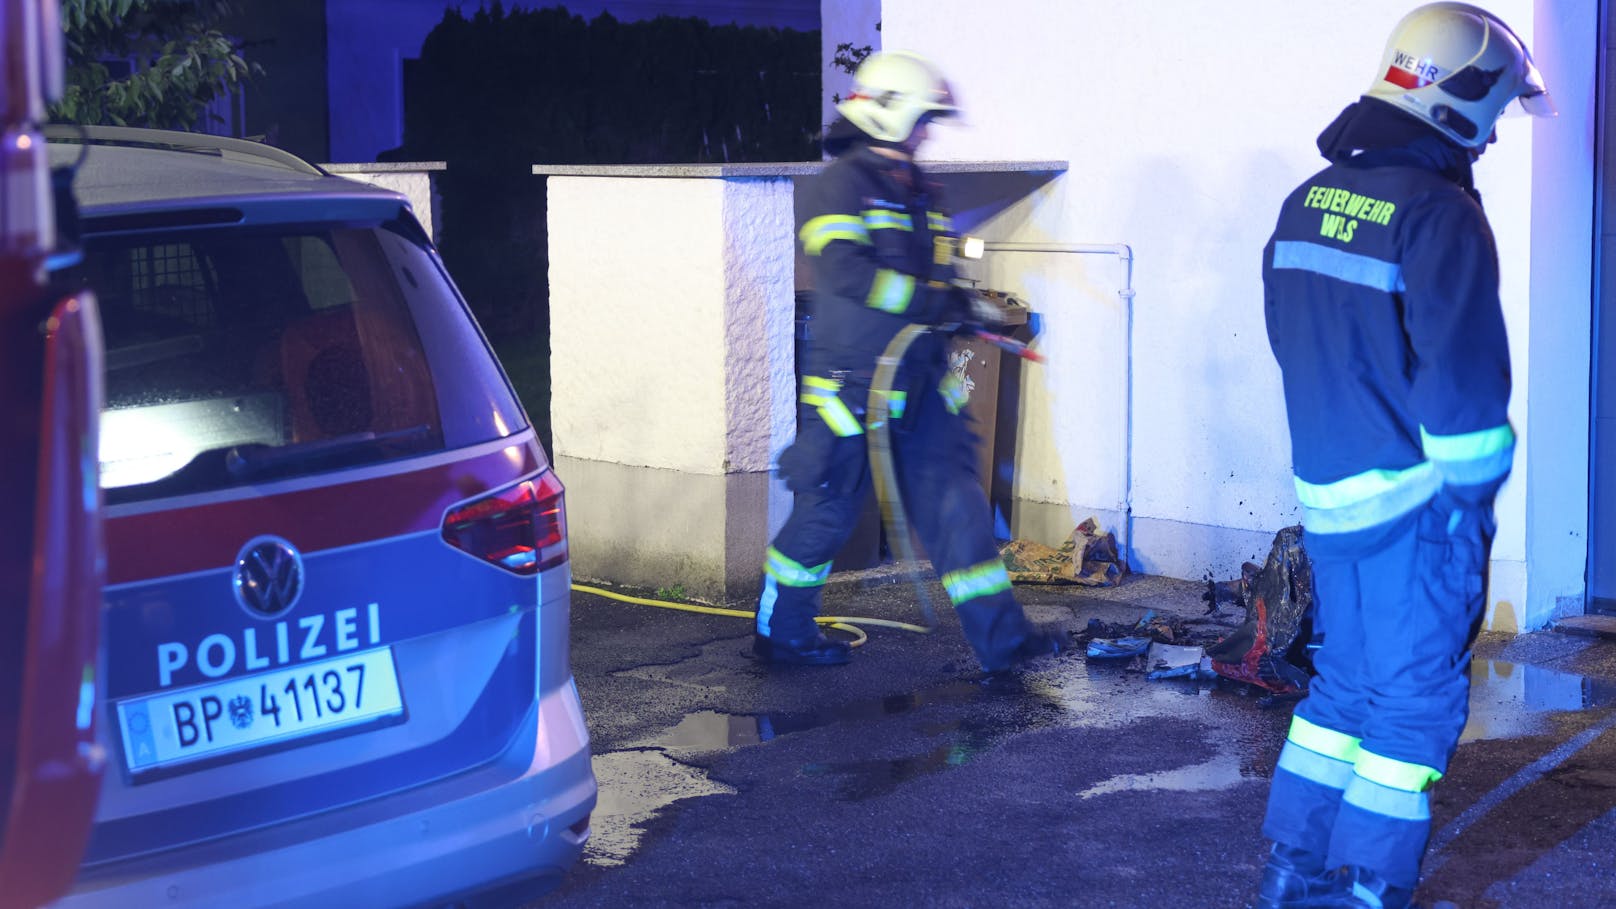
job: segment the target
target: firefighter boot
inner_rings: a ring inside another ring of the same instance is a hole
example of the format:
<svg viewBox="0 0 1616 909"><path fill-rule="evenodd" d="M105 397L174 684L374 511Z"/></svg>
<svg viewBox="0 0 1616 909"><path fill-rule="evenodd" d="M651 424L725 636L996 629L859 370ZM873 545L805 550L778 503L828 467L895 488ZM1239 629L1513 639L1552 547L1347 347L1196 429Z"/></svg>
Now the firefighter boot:
<svg viewBox="0 0 1616 909"><path fill-rule="evenodd" d="M1065 634L1059 627L1035 625L1030 627L1010 656L1010 667L1014 668L1026 662L1040 657L1057 655L1064 650Z"/></svg>
<svg viewBox="0 0 1616 909"><path fill-rule="evenodd" d="M850 662L850 644L833 640L818 632L814 636L797 639L784 639L778 640L760 635L754 636L753 653L763 662L782 665L838 665Z"/></svg>
<svg viewBox="0 0 1616 909"><path fill-rule="evenodd" d="M1336 901L1304 904L1334 907L1342 909L1418 909L1412 901L1413 893L1412 889L1395 886L1369 869L1357 866L1350 866L1342 870L1341 892Z"/></svg>
<svg viewBox="0 0 1616 909"><path fill-rule="evenodd" d="M1325 867L1325 856L1276 842L1265 865L1256 905L1257 909L1298 909L1311 906L1338 905L1319 901L1342 895L1346 889L1343 881Z"/></svg>

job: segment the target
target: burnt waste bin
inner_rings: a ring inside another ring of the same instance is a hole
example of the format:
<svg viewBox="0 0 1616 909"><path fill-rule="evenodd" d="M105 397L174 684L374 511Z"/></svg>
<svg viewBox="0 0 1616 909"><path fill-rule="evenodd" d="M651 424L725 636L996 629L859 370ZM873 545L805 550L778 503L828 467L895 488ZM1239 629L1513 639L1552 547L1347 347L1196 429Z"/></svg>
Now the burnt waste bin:
<svg viewBox="0 0 1616 909"><path fill-rule="evenodd" d="M976 439L978 475L997 524L1004 525L1000 538L1009 538L1007 508L1011 500L1016 432L1019 414L1020 361L989 341L963 335L955 338L950 350L950 370L964 383L968 396L963 412ZM1030 309L1017 298L1002 292L978 289L976 293L994 303L1000 312L1000 333L1024 342L1032 338Z"/></svg>

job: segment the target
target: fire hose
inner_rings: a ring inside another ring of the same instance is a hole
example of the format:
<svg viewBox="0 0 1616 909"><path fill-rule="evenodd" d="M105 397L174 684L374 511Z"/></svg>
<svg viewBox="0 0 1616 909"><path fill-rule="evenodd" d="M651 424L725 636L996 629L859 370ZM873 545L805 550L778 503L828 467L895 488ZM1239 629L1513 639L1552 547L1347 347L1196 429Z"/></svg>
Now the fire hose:
<svg viewBox="0 0 1616 909"><path fill-rule="evenodd" d="M918 560L912 544L907 516L897 478L890 436L890 407L897 370L912 343L925 332L935 330L975 337L994 344L1012 355L1035 362L1045 362L1045 358L1022 342L968 323L947 323L938 326L910 323L894 336L878 359L871 383L867 405L868 452L874 488L888 538L905 564L918 595L917 601L927 632L937 627L936 614L924 581L916 567Z"/></svg>

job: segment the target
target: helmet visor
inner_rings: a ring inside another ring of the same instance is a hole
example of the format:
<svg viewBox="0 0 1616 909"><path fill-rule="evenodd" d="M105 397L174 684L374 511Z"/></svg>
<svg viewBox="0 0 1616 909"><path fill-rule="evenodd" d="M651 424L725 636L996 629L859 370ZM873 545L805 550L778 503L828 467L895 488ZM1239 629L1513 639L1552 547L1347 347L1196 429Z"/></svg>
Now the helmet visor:
<svg viewBox="0 0 1616 909"><path fill-rule="evenodd" d="M1501 116L1507 117L1523 116L1544 117L1556 117L1558 111L1547 89L1541 73L1528 58L1525 62L1526 71L1521 81L1521 93L1507 105Z"/></svg>

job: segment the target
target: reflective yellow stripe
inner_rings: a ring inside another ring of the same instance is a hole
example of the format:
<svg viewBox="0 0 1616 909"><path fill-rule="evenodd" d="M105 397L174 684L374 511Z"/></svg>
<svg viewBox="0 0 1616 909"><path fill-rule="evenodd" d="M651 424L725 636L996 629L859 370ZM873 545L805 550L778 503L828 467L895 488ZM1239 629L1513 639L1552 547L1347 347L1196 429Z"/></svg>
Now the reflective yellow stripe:
<svg viewBox="0 0 1616 909"><path fill-rule="evenodd" d="M1443 777L1441 772L1428 766L1396 760L1361 749L1355 761L1355 770L1358 776L1378 785L1409 792L1423 792L1433 783Z"/></svg>
<svg viewBox="0 0 1616 909"><path fill-rule="evenodd" d="M1435 468L1429 461L1403 470L1370 470L1327 484L1311 484L1298 477L1295 481L1298 499L1304 506L1323 509L1344 507L1372 498L1422 476L1432 473Z"/></svg>
<svg viewBox="0 0 1616 909"><path fill-rule="evenodd" d="M810 256L818 256L829 243L839 239L866 245L871 243L862 218L853 215L831 214L817 217L810 220L800 229L799 236L805 251Z"/></svg>
<svg viewBox="0 0 1616 909"><path fill-rule="evenodd" d="M785 555L771 545L766 550L765 573L782 585L793 587L803 587L822 586L826 581L833 565L830 561L811 568L804 566Z"/></svg>
<svg viewBox="0 0 1616 909"><path fill-rule="evenodd" d="M907 392L900 389L883 393L888 401L888 412L890 417L894 419L900 419L905 411L907 400Z"/></svg>
<svg viewBox="0 0 1616 909"><path fill-rule="evenodd" d="M1427 456L1435 460L1456 461L1476 459L1497 453L1512 446L1516 439L1510 425L1505 424L1488 429L1458 435L1434 435L1422 425L1421 434L1423 447Z"/></svg>
<svg viewBox="0 0 1616 909"><path fill-rule="evenodd" d="M934 232L949 232L953 230L953 223L951 218L948 214L934 211L928 211L928 226Z"/></svg>
<svg viewBox="0 0 1616 909"><path fill-rule="evenodd" d="M1011 582L1002 560L996 559L945 574L941 580L953 604L957 606L976 598L1005 591L1011 589Z"/></svg>
<svg viewBox="0 0 1616 909"><path fill-rule="evenodd" d="M1495 480L1507 475L1512 467L1515 435L1509 425L1505 424L1488 429L1458 435L1433 435L1421 426L1422 446L1427 457L1434 461L1447 481L1462 485L1478 484Z"/></svg>
<svg viewBox="0 0 1616 909"><path fill-rule="evenodd" d="M870 209L863 212L863 223L868 230L891 229L912 232L913 228L910 215L886 209Z"/></svg>
<svg viewBox="0 0 1616 909"><path fill-rule="evenodd" d="M1360 754L1360 739L1312 723L1300 716L1294 716L1287 737L1289 741L1323 756L1350 763L1354 762Z"/></svg>
<svg viewBox="0 0 1616 909"><path fill-rule="evenodd" d="M820 377L805 376L799 398L800 402L814 406L821 417L838 437L847 437L862 434L863 428L846 404L839 397L840 382Z"/></svg>
<svg viewBox="0 0 1616 909"><path fill-rule="evenodd" d="M1434 463L1428 461L1403 470L1371 470L1328 484L1311 484L1298 477L1295 481L1297 496L1303 506L1303 527L1314 533L1345 533L1380 525L1419 508L1435 494L1443 483L1443 475Z"/></svg>
<svg viewBox="0 0 1616 909"><path fill-rule="evenodd" d="M889 313L900 314L906 311L913 296L915 284L915 277L896 271L885 268L878 270L866 301L868 306Z"/></svg>
<svg viewBox="0 0 1616 909"><path fill-rule="evenodd" d="M945 401L945 405L951 413L958 414L963 407L969 402L969 391L958 375L951 372L944 376L939 385L939 392Z"/></svg>

